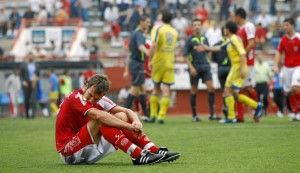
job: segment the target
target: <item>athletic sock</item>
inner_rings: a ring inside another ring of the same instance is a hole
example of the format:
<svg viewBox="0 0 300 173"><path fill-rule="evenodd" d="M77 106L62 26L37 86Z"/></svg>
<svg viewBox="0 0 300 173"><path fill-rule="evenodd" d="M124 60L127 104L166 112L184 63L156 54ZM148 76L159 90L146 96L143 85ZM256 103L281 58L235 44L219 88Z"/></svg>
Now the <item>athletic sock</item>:
<svg viewBox="0 0 300 173"><path fill-rule="evenodd" d="M197 95L195 94L190 94L190 104L192 112L192 115L193 117L197 116L196 109L196 99Z"/></svg>
<svg viewBox="0 0 300 173"><path fill-rule="evenodd" d="M238 97L238 101L239 101L247 105L248 106L249 106L254 109L256 109L258 104L258 103L249 97L243 94L239 94Z"/></svg>
<svg viewBox="0 0 300 173"><path fill-rule="evenodd" d="M146 96L145 94L141 94L143 95L139 95L139 98L141 106L145 116L148 117L149 117L149 115L147 111Z"/></svg>
<svg viewBox="0 0 300 173"><path fill-rule="evenodd" d="M158 108L158 103L159 99L158 95L154 95L152 94L150 98L150 116L151 118L155 118L157 116Z"/></svg>
<svg viewBox="0 0 300 173"><path fill-rule="evenodd" d="M135 99L135 96L131 94L128 94L128 96L126 100L126 106L125 107L129 109L132 109L133 100Z"/></svg>
<svg viewBox="0 0 300 173"><path fill-rule="evenodd" d="M122 129L122 131L127 138L139 147L144 149L149 150L153 153L155 153L159 148L156 146L154 144L144 133L141 137L142 138L138 138L133 135L132 132L131 132L126 129Z"/></svg>
<svg viewBox="0 0 300 173"><path fill-rule="evenodd" d="M225 98L225 102L228 109L228 119L234 119L235 117L235 111L234 107L235 101L233 96L231 95L226 97Z"/></svg>
<svg viewBox="0 0 300 173"><path fill-rule="evenodd" d="M160 108L159 112L158 119L163 120L165 119L166 115L169 105L170 100L169 97L162 97L160 103Z"/></svg>
<svg viewBox="0 0 300 173"><path fill-rule="evenodd" d="M293 111L290 101L290 95L292 94L288 93L289 94L285 95L285 99L287 108L291 114Z"/></svg>
<svg viewBox="0 0 300 173"><path fill-rule="evenodd" d="M215 93L213 92L209 92L208 95L208 100L210 112L210 116L214 116L215 112L214 114L215 99Z"/></svg>
<svg viewBox="0 0 300 173"><path fill-rule="evenodd" d="M299 110L298 109L297 103L297 99L295 94L290 94L289 96L289 100L292 111L293 112L296 114L297 114Z"/></svg>
<svg viewBox="0 0 300 173"><path fill-rule="evenodd" d="M127 138L126 137L123 132L116 128L105 126L101 126L100 130L101 132L101 133L106 140L117 148L121 149L124 152L128 154L133 158L137 158L140 154L142 151L142 149L138 147L134 144Z"/></svg>

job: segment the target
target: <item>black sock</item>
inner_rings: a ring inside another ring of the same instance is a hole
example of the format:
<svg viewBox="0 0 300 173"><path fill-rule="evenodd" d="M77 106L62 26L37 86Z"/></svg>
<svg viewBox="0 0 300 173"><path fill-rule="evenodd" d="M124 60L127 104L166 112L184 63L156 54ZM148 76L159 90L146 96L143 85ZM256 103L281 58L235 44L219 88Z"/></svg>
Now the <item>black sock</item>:
<svg viewBox="0 0 300 173"><path fill-rule="evenodd" d="M190 94L190 104L192 111L192 115L193 117L197 116L196 109L196 94Z"/></svg>
<svg viewBox="0 0 300 173"><path fill-rule="evenodd" d="M289 92L287 95L285 95L286 104L287 108L291 114L293 111L293 110L291 106L289 98L290 94Z"/></svg>
<svg viewBox="0 0 300 173"><path fill-rule="evenodd" d="M210 116L214 116L214 112L215 98L215 93L213 92L209 92L208 95L208 99L210 114Z"/></svg>
<svg viewBox="0 0 300 173"><path fill-rule="evenodd" d="M128 98L127 96L125 107L129 109L133 108L132 107L133 101L135 97L134 95L130 94L128 94Z"/></svg>
<svg viewBox="0 0 300 173"><path fill-rule="evenodd" d="M146 99L146 95L144 94L140 95L139 94L140 103L145 116L148 117L149 117L149 114L147 110Z"/></svg>

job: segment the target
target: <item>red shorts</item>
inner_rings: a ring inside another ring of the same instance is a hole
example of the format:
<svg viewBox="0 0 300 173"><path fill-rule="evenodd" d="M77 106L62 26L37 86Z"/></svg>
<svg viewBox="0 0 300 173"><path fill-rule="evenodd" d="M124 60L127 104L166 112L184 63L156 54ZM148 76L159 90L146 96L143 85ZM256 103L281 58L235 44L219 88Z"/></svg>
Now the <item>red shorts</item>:
<svg viewBox="0 0 300 173"><path fill-rule="evenodd" d="M90 133L88 128L86 123L86 125L82 127L80 131L68 142L60 152L63 156L68 156L72 155L81 149L88 145L94 144L94 141L91 134Z"/></svg>

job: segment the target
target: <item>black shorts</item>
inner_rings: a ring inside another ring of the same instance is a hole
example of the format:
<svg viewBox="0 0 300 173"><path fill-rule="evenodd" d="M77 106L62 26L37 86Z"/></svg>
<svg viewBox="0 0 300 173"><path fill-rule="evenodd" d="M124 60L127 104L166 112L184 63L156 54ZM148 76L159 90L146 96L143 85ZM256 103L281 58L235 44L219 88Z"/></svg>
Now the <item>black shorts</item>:
<svg viewBox="0 0 300 173"><path fill-rule="evenodd" d="M130 59L129 68L129 69L131 76L131 85L136 86L143 85L145 83L144 70L144 62L137 61L132 59Z"/></svg>
<svg viewBox="0 0 300 173"><path fill-rule="evenodd" d="M197 75L195 76L190 76L190 81L191 85L198 85L199 80L201 77L201 79L204 84L207 80L208 81L212 80L212 75L210 65L205 65L193 64L193 65L197 72Z"/></svg>

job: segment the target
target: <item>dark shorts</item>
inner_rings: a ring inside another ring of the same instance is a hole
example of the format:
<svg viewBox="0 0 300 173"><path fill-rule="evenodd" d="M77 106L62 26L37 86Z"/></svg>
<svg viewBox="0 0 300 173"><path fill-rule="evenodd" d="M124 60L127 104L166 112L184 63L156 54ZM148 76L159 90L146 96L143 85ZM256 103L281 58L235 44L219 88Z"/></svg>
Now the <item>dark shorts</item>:
<svg viewBox="0 0 300 173"><path fill-rule="evenodd" d="M221 87L222 91L224 89L226 80L228 75L230 71L230 67L228 66L221 66L219 67L218 68L218 77Z"/></svg>
<svg viewBox="0 0 300 173"><path fill-rule="evenodd" d="M199 80L201 77L201 79L204 84L207 80L208 81L212 80L212 75L210 65L203 65L193 64L193 65L197 72L197 76L194 77L190 76L190 81L191 85L198 85Z"/></svg>
<svg viewBox="0 0 300 173"><path fill-rule="evenodd" d="M144 72L144 62L137 61L132 59L130 59L129 65L129 69L131 76L131 83L133 86L137 86L142 85L145 83Z"/></svg>

